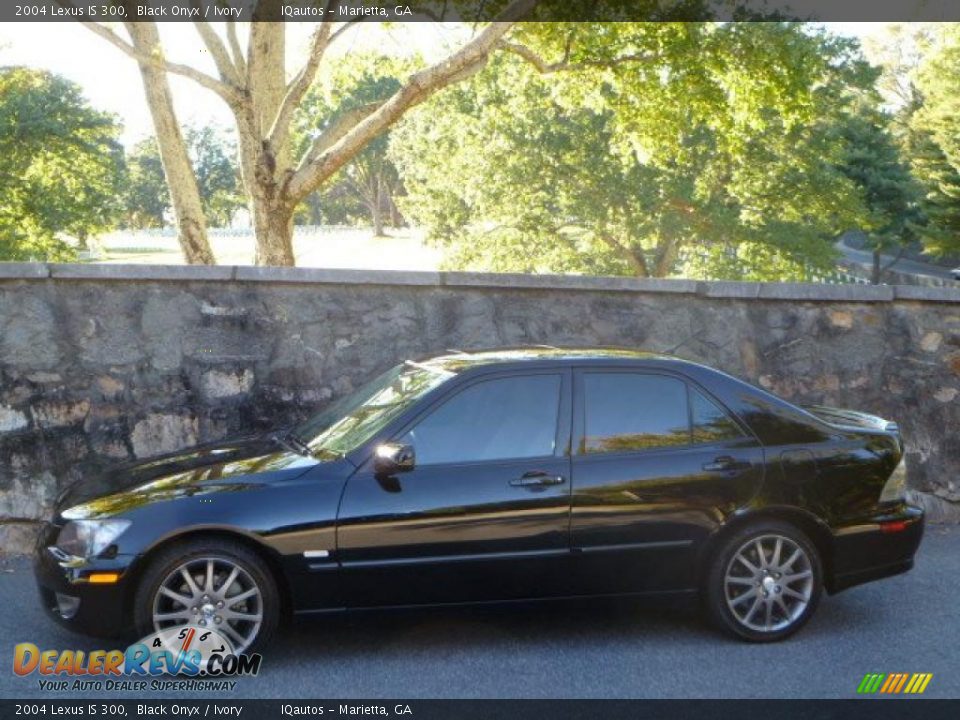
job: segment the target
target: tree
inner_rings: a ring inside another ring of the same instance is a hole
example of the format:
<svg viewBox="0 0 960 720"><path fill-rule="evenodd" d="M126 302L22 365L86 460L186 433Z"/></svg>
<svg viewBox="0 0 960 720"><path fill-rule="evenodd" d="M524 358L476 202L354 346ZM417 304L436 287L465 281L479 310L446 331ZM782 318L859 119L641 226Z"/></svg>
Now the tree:
<svg viewBox="0 0 960 720"><path fill-rule="evenodd" d="M165 61L156 24L152 22L126 22L126 27L131 41L123 45L138 61L146 98L153 122L166 182L171 198L178 231L178 238L185 260L192 264L215 264L215 257L208 241L206 221L199 190L178 120L174 110L172 96L165 70L168 65ZM116 37L112 30L95 23L86 24L109 37ZM136 10L134 2L123 2L128 17L134 17Z"/></svg>
<svg viewBox="0 0 960 720"><path fill-rule="evenodd" d="M205 215L208 221L216 227L226 227L230 225L237 210L244 205L240 184L235 144L219 129L211 126L186 128L185 139L197 182Z"/></svg>
<svg viewBox="0 0 960 720"><path fill-rule="evenodd" d="M307 93L294 121L294 145L299 154L304 152L314 137L325 127L363 106L396 92L401 86L401 79L415 70L419 63L412 60L366 53L354 55L345 59ZM399 175L388 155L389 133L385 132L375 138L331 179L332 188L325 200L341 204L340 213L349 218L357 201L365 209L376 236L382 236L387 218L395 225L400 219L394 200L400 189Z"/></svg>
<svg viewBox="0 0 960 720"><path fill-rule="evenodd" d="M224 227L231 225L235 213L244 203L239 181L235 146L220 128L206 126L201 128L187 127L183 135L205 218L215 226ZM128 168L124 194L125 222L129 228L156 228L165 225L165 215L172 208L158 145L153 137L135 144L127 159Z"/></svg>
<svg viewBox="0 0 960 720"><path fill-rule="evenodd" d="M479 70L515 21L536 6L537 0L510 0L494 22L481 26L469 40L443 59L408 76L394 92L344 114L317 134L301 157L293 155L291 124L296 111L315 79L328 49L356 20L338 25L329 19L316 23L305 62L288 82L285 68L286 23L260 20L279 17L282 0L258 0L244 51L234 22L227 22L224 35L203 20L193 23L216 66L217 76L165 59L156 24L148 21L126 22L127 39L106 24L85 22L86 26L138 61L178 222L180 242L188 262L214 262L207 238L200 197L170 99L167 72L187 77L219 96L231 110L237 125L241 171L252 214L257 243L256 260L259 265L293 265L293 218L297 206L414 106ZM128 17L134 17L136 8L131 0L125 0ZM336 11L340 0L329 0L326 9Z"/></svg>
<svg viewBox="0 0 960 720"><path fill-rule="evenodd" d="M517 60L498 59L467 84L436 98L406 119L391 145L407 191L405 211L428 230L428 238L447 247L451 266L502 270L599 272L664 277L683 265L687 275L751 279L803 278L810 270L833 266L832 235L860 221L865 211L858 187L837 169L845 147L832 128L849 65L855 60L851 45L793 24L771 23L742 25L621 23L613 26L575 25L530 38L509 48Z"/></svg>
<svg viewBox="0 0 960 720"><path fill-rule="evenodd" d="M911 109L908 140L914 174L925 190L924 207L927 221L920 231L927 250L936 255L954 254L960 251L960 25L945 23L939 28L928 53L921 62L915 74L917 89L922 100Z"/></svg>
<svg viewBox="0 0 960 720"><path fill-rule="evenodd" d="M118 140L120 128L114 116L90 108L77 85L52 73L18 67L0 68L0 258L11 260L41 259L50 260L67 259L73 256L75 249L65 242L64 236L73 236L82 246L88 238L112 226L119 213L118 197L123 173L123 152Z"/></svg>
<svg viewBox="0 0 960 720"><path fill-rule="evenodd" d="M124 212L123 223L125 227L138 229L163 227L165 223L165 214L171 206L158 146L154 138L148 138L134 145L127 158L127 174L123 196Z"/></svg>
<svg viewBox="0 0 960 720"><path fill-rule="evenodd" d="M883 271L893 266L909 245L916 241L915 227L923 221L919 206L920 192L913 179L908 165L901 157L901 151L892 132L894 117L881 109L881 101L873 83L878 73L871 69L858 87L851 88L850 110L839 119L837 128L846 148L839 169L861 189L866 207L867 213L859 229L865 232L873 257L871 277L873 284L879 284ZM895 253L895 258L884 267L881 261L882 253Z"/></svg>

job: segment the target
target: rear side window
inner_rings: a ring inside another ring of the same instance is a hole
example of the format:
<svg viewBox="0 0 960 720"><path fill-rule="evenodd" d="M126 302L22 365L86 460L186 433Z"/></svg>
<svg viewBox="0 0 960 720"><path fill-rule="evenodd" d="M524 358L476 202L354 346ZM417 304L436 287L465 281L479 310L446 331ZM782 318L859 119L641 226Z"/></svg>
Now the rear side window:
<svg viewBox="0 0 960 720"><path fill-rule="evenodd" d="M634 451L656 448L687 445L691 442L686 383L678 379L659 375L634 373L586 373L584 377L585 427L582 451L589 454Z"/></svg>
<svg viewBox="0 0 960 720"><path fill-rule="evenodd" d="M742 438L744 434L736 423L718 405L691 386L690 391L693 443L700 443L715 442Z"/></svg>
<svg viewBox="0 0 960 720"><path fill-rule="evenodd" d="M471 385L448 400L415 425L400 441L414 446L417 465L457 463L549 456L554 454L560 402L561 375L528 375L493 379Z"/></svg>

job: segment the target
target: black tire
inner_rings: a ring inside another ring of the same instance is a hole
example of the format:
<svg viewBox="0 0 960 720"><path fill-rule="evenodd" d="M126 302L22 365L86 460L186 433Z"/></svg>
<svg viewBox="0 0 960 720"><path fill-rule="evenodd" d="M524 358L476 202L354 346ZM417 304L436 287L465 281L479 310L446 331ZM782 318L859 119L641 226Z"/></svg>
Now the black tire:
<svg viewBox="0 0 960 720"><path fill-rule="evenodd" d="M816 547L802 531L787 522L770 519L755 521L724 539L710 561L704 580L703 594L707 615L716 627L743 640L754 642L774 642L785 639L802 628L814 613L821 597L823 585L822 564ZM787 573L781 565L774 565L777 538L781 538L779 562L786 563L784 548L800 549L802 553ZM758 548L764 548L764 559L760 561ZM809 596L805 603L794 595ZM756 572L751 571L744 560L753 564Z"/></svg>
<svg viewBox="0 0 960 720"><path fill-rule="evenodd" d="M135 626L140 638L156 632L153 620L154 603L163 582L183 565L194 560L209 559L230 563L241 569L256 586L259 591L261 600L260 612L262 619L253 639L243 652L248 653L256 652L266 646L274 635L279 624L281 603L275 580L268 566L260 556L242 543L222 538L204 538L200 537L173 544L159 551L149 562L139 580L135 594L133 612Z"/></svg>

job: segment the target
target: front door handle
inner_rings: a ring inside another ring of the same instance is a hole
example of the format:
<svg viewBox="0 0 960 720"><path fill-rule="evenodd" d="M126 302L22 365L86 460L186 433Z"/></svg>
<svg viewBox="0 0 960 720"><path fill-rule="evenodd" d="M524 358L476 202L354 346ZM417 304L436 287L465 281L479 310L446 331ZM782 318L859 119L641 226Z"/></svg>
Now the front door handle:
<svg viewBox="0 0 960 720"><path fill-rule="evenodd" d="M517 478L513 479L508 483L512 486L544 486L561 484L565 482L565 478L559 475L551 474L541 471L530 471Z"/></svg>
<svg viewBox="0 0 960 720"><path fill-rule="evenodd" d="M706 471L727 471L748 468L750 463L740 462L730 456L719 456L714 461L703 464L702 468Z"/></svg>

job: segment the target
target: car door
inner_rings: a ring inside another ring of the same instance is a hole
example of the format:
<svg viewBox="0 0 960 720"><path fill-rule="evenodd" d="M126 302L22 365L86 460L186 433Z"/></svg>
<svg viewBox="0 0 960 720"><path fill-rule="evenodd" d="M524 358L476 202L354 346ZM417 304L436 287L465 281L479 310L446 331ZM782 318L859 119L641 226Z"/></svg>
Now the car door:
<svg viewBox="0 0 960 720"><path fill-rule="evenodd" d="M700 545L725 517L755 494L763 478L763 449L749 431L704 390L678 375L627 369L583 369L575 374L573 485L571 517L571 544L574 558L573 581L581 592L636 592L686 590L696 587L695 561Z"/></svg>
<svg viewBox="0 0 960 720"><path fill-rule="evenodd" d="M376 475L369 460L346 484L338 516L337 549L347 604L365 606L492 600L550 596L561 590L566 581L569 547L571 374L566 370L485 375L454 389L389 439L412 446L416 457L414 470L385 477Z"/></svg>

